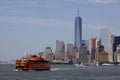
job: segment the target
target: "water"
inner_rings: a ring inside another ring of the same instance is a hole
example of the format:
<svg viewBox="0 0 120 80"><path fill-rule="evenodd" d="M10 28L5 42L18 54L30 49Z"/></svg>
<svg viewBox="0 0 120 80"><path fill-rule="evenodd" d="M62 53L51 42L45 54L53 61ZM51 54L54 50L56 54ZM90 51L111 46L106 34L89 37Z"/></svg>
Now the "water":
<svg viewBox="0 0 120 80"><path fill-rule="evenodd" d="M120 66L113 66L109 67L105 66L100 66L98 67L94 66L80 67L76 67L73 65L52 65L52 67L50 71L25 71L17 72L13 71L14 66L12 65L6 65L8 64L4 65L3 64L1 65L0 66L0 80L120 80Z"/></svg>

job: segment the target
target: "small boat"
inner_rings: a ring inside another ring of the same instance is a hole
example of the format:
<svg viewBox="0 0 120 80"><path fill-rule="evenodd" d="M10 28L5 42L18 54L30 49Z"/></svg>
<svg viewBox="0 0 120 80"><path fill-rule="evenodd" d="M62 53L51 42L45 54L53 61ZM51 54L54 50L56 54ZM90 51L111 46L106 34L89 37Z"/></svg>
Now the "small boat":
<svg viewBox="0 0 120 80"><path fill-rule="evenodd" d="M32 56L25 59L16 60L15 67L15 71L30 71L34 70L38 71L43 70L50 70L51 65L50 62L51 61L46 61L41 57L39 57L35 55Z"/></svg>
<svg viewBox="0 0 120 80"><path fill-rule="evenodd" d="M114 64L104 63L101 65L106 66L114 66Z"/></svg>
<svg viewBox="0 0 120 80"><path fill-rule="evenodd" d="M82 64L84 63L79 64L78 62L76 65L75 63L75 67L87 67Z"/></svg>

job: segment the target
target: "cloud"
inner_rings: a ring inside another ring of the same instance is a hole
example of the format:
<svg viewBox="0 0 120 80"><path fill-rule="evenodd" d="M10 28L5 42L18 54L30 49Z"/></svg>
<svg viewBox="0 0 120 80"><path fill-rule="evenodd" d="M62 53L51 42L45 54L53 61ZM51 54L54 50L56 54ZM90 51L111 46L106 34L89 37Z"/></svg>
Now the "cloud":
<svg viewBox="0 0 120 80"><path fill-rule="evenodd" d="M9 6L0 6L0 10L11 9L13 7Z"/></svg>
<svg viewBox="0 0 120 80"><path fill-rule="evenodd" d="M30 26L28 27L32 26L33 27L39 27L37 26L42 27L47 27L56 26L57 27L58 26L65 27L69 26L67 27L73 26L71 22L68 22L56 19L43 19L35 17L14 17L4 16L0 16L0 25L2 26L6 26L6 25L18 27L20 26L21 27L20 25Z"/></svg>
<svg viewBox="0 0 120 80"><path fill-rule="evenodd" d="M90 2L102 4L110 4L119 3L120 1L120 0L89 0Z"/></svg>
<svg viewBox="0 0 120 80"><path fill-rule="evenodd" d="M10 0L4 1L4 0L0 2L0 8L4 8L2 9L7 8L8 8L8 6L12 8L13 9L19 8L18 9L25 7L23 8L29 8L27 7L32 8L38 8L36 7L41 8L60 8L64 6L64 2L60 1L53 1L55 2L51 1L49 3L49 1L35 0L20 0L8 1ZM21 5L22 5L22 6L21 7Z"/></svg>
<svg viewBox="0 0 120 80"><path fill-rule="evenodd" d="M94 26L94 30L95 29L100 31L102 29L108 29L111 34L115 35L119 35L120 33L119 29L115 27L108 25L99 25L97 26L98 25Z"/></svg>
<svg viewBox="0 0 120 80"><path fill-rule="evenodd" d="M117 27L109 25L98 25L100 24L97 25L93 24L95 25L91 24L85 24L83 28L83 35L87 35L82 37L84 38L82 39L90 39L92 37L97 37L99 40L100 36L100 33L101 29L108 29L109 33L113 35L118 36L120 35L120 32L118 28L120 26Z"/></svg>

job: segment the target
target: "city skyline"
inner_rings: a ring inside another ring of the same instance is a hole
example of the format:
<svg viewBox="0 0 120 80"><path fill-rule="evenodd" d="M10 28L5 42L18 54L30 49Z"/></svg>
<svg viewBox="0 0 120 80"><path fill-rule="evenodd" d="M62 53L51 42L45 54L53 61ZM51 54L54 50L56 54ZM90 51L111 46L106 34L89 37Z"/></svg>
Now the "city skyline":
<svg viewBox="0 0 120 80"><path fill-rule="evenodd" d="M54 0L49 1L37 0L11 0L13 1L5 0L0 0L0 12L1 10L0 17L0 61L5 60L17 59L22 57L25 53L35 54L39 52L44 51L46 47L51 47L55 52L55 41L57 40L64 41L66 44L70 42L74 43L74 19L76 15L77 10L77 6L79 6L79 14L82 18L83 22L83 40L90 40L91 37L95 37L100 38L100 29L103 28L108 28L110 32L114 35L119 35L119 29L120 23L119 25L120 17L120 4L119 0L62 0L58 1Z"/></svg>

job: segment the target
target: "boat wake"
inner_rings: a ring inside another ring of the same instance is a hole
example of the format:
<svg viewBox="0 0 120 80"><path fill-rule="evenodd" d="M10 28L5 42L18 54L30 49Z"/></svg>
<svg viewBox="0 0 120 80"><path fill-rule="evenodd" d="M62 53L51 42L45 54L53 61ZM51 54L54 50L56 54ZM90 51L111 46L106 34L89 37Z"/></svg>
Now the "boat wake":
<svg viewBox="0 0 120 80"><path fill-rule="evenodd" d="M49 70L54 71L61 70L61 68L52 68Z"/></svg>
<svg viewBox="0 0 120 80"><path fill-rule="evenodd" d="M16 69L12 70L16 72L19 71L24 71L22 70Z"/></svg>
<svg viewBox="0 0 120 80"><path fill-rule="evenodd" d="M53 71L64 70L70 70L75 68L52 68L49 70Z"/></svg>

